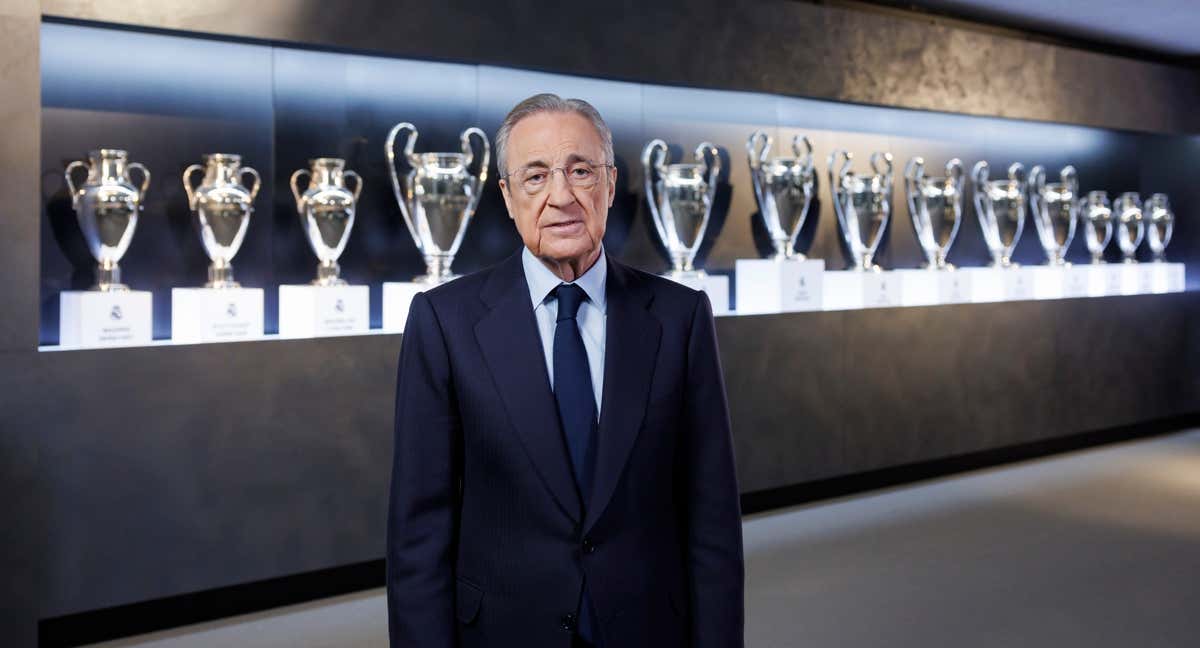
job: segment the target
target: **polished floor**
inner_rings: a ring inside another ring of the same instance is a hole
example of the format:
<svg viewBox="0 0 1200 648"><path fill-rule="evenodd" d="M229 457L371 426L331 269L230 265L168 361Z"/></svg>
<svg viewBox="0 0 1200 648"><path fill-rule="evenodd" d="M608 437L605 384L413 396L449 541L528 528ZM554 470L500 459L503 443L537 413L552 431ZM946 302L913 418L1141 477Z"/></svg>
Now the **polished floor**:
<svg viewBox="0 0 1200 648"><path fill-rule="evenodd" d="M747 648L1118 647L1192 647L1200 645L1200 429L1151 440L1127 443L753 516L746 519ZM381 589L102 645L110 647L171 648L234 646L245 648L386 647L386 612Z"/></svg>

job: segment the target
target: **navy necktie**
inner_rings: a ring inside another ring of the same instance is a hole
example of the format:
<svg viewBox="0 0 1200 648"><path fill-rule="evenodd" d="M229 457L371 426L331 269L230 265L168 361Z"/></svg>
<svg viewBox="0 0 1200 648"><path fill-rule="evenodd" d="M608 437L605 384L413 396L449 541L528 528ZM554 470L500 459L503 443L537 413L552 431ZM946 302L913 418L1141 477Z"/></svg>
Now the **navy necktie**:
<svg viewBox="0 0 1200 648"><path fill-rule="evenodd" d="M585 509L590 496L595 460L595 447L597 424L596 407L588 359L576 318L579 309L586 296L585 292L576 284L560 284L555 290L558 305L553 347L554 391L561 423L577 484ZM595 643L591 603L585 582L583 595L579 611L578 635L586 641Z"/></svg>

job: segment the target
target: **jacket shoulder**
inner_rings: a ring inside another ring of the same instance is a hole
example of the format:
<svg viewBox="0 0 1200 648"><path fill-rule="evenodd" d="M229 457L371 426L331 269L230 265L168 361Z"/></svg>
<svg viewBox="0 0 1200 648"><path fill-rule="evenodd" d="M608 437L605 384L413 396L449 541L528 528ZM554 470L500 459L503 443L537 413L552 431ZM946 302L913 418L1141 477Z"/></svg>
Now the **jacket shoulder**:
<svg viewBox="0 0 1200 648"><path fill-rule="evenodd" d="M655 310L684 311L689 315L695 310L698 301L704 293L673 280L628 266L623 266L631 284L638 286L642 290L654 296Z"/></svg>

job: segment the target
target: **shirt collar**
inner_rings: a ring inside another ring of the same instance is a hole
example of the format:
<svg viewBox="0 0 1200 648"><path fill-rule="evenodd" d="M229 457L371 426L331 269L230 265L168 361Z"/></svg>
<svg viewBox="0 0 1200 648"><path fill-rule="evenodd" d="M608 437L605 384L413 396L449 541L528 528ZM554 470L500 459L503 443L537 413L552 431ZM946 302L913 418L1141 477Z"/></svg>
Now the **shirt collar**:
<svg viewBox="0 0 1200 648"><path fill-rule="evenodd" d="M564 282L531 253L527 246L522 253L522 262L532 304L535 309L560 284ZM607 264L604 250L602 245L600 254L593 266L573 282L583 289L589 300L602 314L606 311L606 292Z"/></svg>

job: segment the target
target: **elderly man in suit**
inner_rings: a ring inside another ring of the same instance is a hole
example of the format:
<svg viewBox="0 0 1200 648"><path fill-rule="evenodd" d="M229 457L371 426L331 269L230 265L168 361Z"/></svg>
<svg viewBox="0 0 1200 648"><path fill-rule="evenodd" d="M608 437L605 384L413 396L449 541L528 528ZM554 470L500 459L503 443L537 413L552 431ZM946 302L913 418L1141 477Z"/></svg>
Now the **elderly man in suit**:
<svg viewBox="0 0 1200 648"><path fill-rule="evenodd" d="M510 112L496 136L501 191L525 247L500 264L419 294L412 303L399 361L393 466L387 540L387 583L391 645L396 648L730 648L743 646L743 566L740 512L727 403L710 305L705 294L620 264L606 255L602 241L616 183L611 131L589 103L542 93L523 101Z"/></svg>

